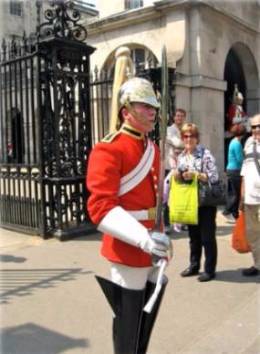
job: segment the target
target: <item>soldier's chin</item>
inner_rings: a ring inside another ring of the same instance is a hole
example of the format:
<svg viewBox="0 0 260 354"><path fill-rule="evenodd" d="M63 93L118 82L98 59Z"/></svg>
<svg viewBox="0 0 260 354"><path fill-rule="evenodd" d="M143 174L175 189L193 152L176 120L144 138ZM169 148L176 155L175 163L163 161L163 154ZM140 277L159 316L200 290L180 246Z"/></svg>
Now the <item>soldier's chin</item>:
<svg viewBox="0 0 260 354"><path fill-rule="evenodd" d="M147 124L147 129L146 133L147 133L151 132L154 128L155 126L155 122L149 122L149 124Z"/></svg>
<svg viewBox="0 0 260 354"><path fill-rule="evenodd" d="M133 127L138 130L142 133L146 134L147 133L151 132L154 128L155 123L153 122L144 122L146 123L137 122L136 124L132 124Z"/></svg>

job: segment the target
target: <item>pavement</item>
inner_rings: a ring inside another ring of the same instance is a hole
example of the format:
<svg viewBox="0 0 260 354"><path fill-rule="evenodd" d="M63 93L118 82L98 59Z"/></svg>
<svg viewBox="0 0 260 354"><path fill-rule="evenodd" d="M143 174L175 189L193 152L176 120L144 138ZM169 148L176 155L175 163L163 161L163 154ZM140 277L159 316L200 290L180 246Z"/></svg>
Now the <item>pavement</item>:
<svg viewBox="0 0 260 354"><path fill-rule="evenodd" d="M42 240L40 237L21 234L11 231L0 229L1 301L1 314L0 321L1 333L0 354L55 354L59 353L70 354L112 354L111 325L111 311L93 275L109 276L107 263L99 254L101 238L99 232L64 242L55 239ZM231 247L231 235L233 224L226 221L219 211L217 221L218 262L216 279L206 283L197 282L197 277L183 278L178 274L188 265L189 253L187 232L173 233L174 257L166 272L170 280L152 336L147 354L260 354L260 304L259 277L246 278L241 275L241 268L252 266L252 254L237 254Z"/></svg>

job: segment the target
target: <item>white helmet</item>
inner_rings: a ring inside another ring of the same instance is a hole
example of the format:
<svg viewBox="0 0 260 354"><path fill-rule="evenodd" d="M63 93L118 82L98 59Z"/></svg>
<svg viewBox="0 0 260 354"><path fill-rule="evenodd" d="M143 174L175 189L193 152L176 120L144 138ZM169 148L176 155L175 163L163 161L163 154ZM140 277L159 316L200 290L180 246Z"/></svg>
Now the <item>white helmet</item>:
<svg viewBox="0 0 260 354"><path fill-rule="evenodd" d="M244 97L243 97L242 93L238 90L238 86L236 83L234 86L233 99L233 103L239 105L241 105L243 102Z"/></svg>
<svg viewBox="0 0 260 354"><path fill-rule="evenodd" d="M135 77L135 78L130 79L124 83L121 87L119 91L119 110L124 106L130 103L134 103L135 102L148 104L153 107L157 109L161 106L160 105L157 99L151 83L147 79L139 78Z"/></svg>

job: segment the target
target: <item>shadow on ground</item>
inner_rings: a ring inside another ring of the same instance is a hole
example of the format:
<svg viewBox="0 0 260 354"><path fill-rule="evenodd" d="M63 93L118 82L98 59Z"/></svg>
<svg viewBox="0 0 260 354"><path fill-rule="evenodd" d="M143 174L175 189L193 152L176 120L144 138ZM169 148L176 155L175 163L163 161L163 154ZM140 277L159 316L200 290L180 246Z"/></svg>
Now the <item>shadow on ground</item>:
<svg viewBox="0 0 260 354"><path fill-rule="evenodd" d="M18 326L10 327L2 329L1 338L1 353L20 354L52 354L61 353L68 349L77 348L87 348L89 344L88 340L79 338L80 339L73 338L34 324L35 323L28 323Z"/></svg>
<svg viewBox="0 0 260 354"><path fill-rule="evenodd" d="M260 277L259 275L257 276L248 277L242 276L242 269L238 269L236 270L231 270L217 271L217 275L215 279L216 281L220 281L238 283L260 283Z"/></svg>
<svg viewBox="0 0 260 354"><path fill-rule="evenodd" d="M17 263L22 263L26 261L26 258L24 257L18 257L11 255L5 254L1 254L0 257L0 262L8 262L12 263L10 262Z"/></svg>
<svg viewBox="0 0 260 354"><path fill-rule="evenodd" d="M0 295L0 304L5 304L9 303L12 298L16 296L20 296L19 297L31 295L35 291L57 286L59 282L72 281L76 279L76 276L88 274L92 274L92 271L86 271L81 268L75 268L69 269L65 268L49 269L22 269L5 269L1 270Z"/></svg>

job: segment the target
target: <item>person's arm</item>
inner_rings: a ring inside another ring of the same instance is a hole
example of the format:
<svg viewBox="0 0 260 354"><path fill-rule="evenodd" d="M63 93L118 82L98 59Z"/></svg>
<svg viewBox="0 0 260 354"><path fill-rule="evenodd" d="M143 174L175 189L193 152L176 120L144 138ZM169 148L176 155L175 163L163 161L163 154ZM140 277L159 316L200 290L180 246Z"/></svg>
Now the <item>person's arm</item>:
<svg viewBox="0 0 260 354"><path fill-rule="evenodd" d="M244 179L242 176L241 185L240 194L239 209L240 211L244 211L244 206L245 192Z"/></svg>
<svg viewBox="0 0 260 354"><path fill-rule="evenodd" d="M237 166L241 166L243 161L244 156L243 153L243 149L242 144L238 141L235 147L234 152L235 158L237 162Z"/></svg>
<svg viewBox="0 0 260 354"><path fill-rule="evenodd" d="M89 158L86 178L87 188L90 193L87 204L88 212L91 219L94 224L98 224L102 219L110 210L119 205L119 200L118 193L120 186L120 171L122 163L122 159L121 155L117 150L112 148L109 144L102 143L96 145L92 151Z"/></svg>
<svg viewBox="0 0 260 354"><path fill-rule="evenodd" d="M240 195L239 210L243 211L244 209L245 193L245 182L244 178L246 167L245 159L242 165L241 172L240 171L241 178Z"/></svg>

